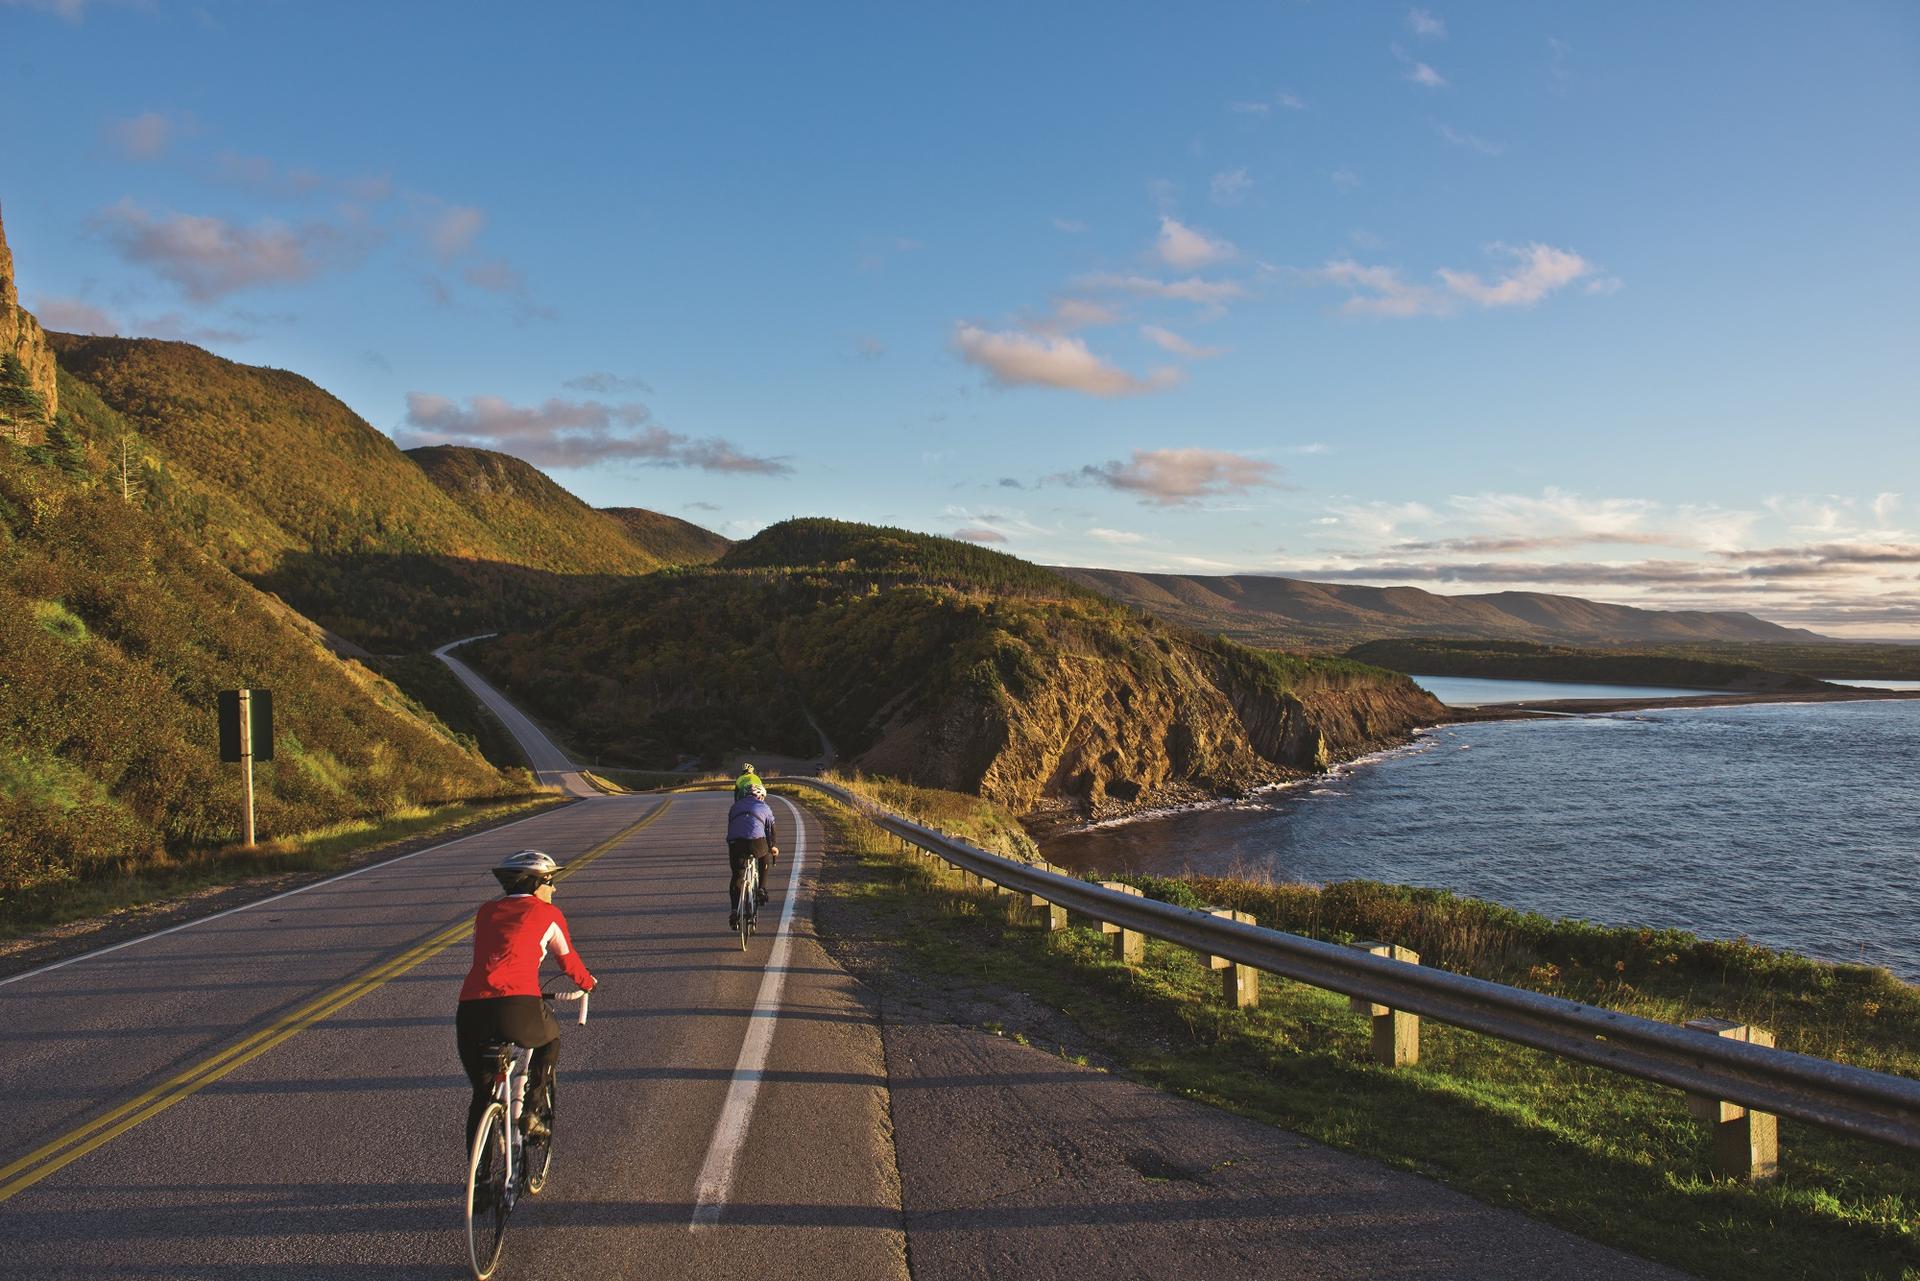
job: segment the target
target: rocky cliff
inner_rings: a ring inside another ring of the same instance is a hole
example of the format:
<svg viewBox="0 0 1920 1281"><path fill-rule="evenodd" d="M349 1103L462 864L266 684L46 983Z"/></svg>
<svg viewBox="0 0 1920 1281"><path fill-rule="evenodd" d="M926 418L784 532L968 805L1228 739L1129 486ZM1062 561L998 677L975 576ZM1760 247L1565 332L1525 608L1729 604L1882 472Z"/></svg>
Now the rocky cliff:
<svg viewBox="0 0 1920 1281"><path fill-rule="evenodd" d="M0 219L0 360L6 367L0 370L0 434L21 444L40 444L59 407L54 355L36 318L19 306L13 258L5 237L4 221Z"/></svg>

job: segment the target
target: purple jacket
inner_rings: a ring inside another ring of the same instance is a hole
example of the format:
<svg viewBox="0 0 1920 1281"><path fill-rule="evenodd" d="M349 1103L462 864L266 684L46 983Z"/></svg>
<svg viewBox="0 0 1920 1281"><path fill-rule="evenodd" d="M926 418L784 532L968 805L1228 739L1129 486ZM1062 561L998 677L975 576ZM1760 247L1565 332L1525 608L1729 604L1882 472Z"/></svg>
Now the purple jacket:
<svg viewBox="0 0 1920 1281"><path fill-rule="evenodd" d="M765 801L748 796L735 802L728 813L727 836L728 841L739 840L765 839L771 844L777 843L775 816Z"/></svg>

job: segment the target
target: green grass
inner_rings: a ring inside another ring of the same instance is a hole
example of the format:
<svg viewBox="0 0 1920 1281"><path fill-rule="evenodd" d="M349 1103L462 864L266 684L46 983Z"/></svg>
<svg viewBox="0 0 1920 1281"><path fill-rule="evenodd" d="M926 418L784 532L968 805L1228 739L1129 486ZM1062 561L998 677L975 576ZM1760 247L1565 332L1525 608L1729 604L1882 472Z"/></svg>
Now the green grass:
<svg viewBox="0 0 1920 1281"><path fill-rule="evenodd" d="M16 938L59 925L161 903L200 891L292 874L317 876L378 859L387 847L497 821L556 803L556 797L541 795L429 807L406 806L380 818L347 820L298 834L261 842L251 851L236 846L146 862L129 874L64 882L41 894L30 893L0 900L0 939Z"/></svg>
<svg viewBox="0 0 1920 1281"><path fill-rule="evenodd" d="M1705 1134L1688 1118L1679 1093L1431 1022L1424 1025L1420 1066L1396 1071L1377 1067L1367 1057L1367 1027L1343 997L1263 975L1259 1009L1231 1012L1217 1001L1217 977L1188 951L1150 940L1138 969L1116 963L1098 931L1080 926L1053 935L1014 921L1003 900L970 897L890 852L882 835L843 808L808 795L852 857L822 890L853 899L876 918L876 933L896 939L898 962L932 980L1009 987L1062 1011L1100 1052L1138 1079L1442 1181L1488 1203L1511 1208L1609 1244L1715 1278L1920 1278L1920 1176L1904 1153L1792 1123L1782 1124L1783 1180L1761 1189L1712 1180ZM1650 1013L1650 999L1622 985L1586 998Z"/></svg>

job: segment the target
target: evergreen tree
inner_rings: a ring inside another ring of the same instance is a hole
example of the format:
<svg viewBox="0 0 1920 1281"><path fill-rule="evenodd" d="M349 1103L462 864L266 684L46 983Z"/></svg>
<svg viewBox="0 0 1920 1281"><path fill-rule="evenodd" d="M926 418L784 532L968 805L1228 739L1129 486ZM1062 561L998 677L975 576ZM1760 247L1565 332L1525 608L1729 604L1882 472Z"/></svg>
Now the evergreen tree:
<svg viewBox="0 0 1920 1281"><path fill-rule="evenodd" d="M36 429L46 423L46 404L43 396L32 384L24 364L13 351L0 352L0 432L15 443L24 443Z"/></svg>

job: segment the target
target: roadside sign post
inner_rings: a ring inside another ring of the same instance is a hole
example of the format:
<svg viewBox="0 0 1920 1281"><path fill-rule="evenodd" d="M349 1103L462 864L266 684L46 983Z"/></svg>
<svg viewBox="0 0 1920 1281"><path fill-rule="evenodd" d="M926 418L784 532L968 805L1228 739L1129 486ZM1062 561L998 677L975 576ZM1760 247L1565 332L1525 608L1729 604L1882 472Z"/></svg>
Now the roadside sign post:
<svg viewBox="0 0 1920 1281"><path fill-rule="evenodd" d="M254 849L256 842L253 764L256 759L271 760L273 756L272 697L270 690L243 689L219 691L219 716L220 757L223 762L236 762L242 765L243 802L242 843L245 848Z"/></svg>

